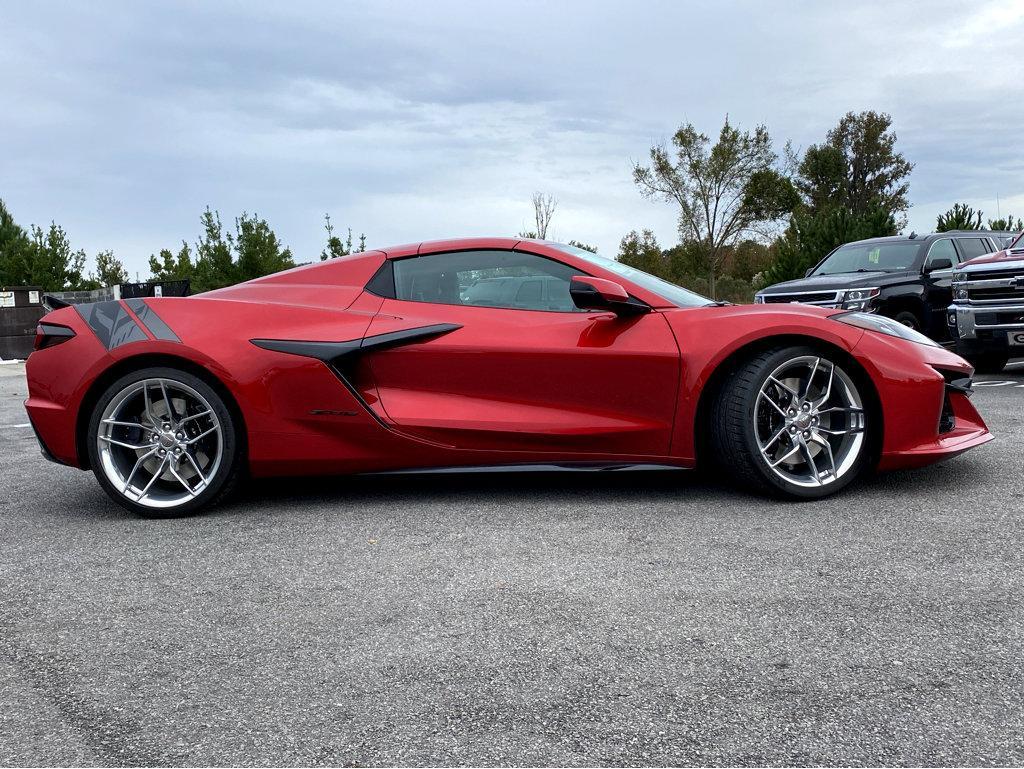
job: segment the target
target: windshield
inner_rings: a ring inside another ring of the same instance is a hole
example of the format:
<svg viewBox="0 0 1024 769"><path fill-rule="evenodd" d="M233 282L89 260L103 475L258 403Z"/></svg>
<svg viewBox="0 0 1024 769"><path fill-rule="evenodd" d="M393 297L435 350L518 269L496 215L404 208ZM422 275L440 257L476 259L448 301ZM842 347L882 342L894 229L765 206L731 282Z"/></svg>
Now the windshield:
<svg viewBox="0 0 1024 769"><path fill-rule="evenodd" d="M603 269L621 276L639 286L656 294L679 307L691 307L706 306L714 304L711 300L674 284L622 263L616 260L607 258L586 250L563 244L551 244L565 252L585 260Z"/></svg>
<svg viewBox="0 0 1024 769"><path fill-rule="evenodd" d="M1020 249L1024 249L1024 233L1022 233L1013 243L1009 248L1015 250Z"/></svg>
<svg viewBox="0 0 1024 769"><path fill-rule="evenodd" d="M887 272L906 271L913 267L921 245L919 242L897 242L854 243L842 246L825 259L814 271L811 275L826 275L856 272L881 271Z"/></svg>

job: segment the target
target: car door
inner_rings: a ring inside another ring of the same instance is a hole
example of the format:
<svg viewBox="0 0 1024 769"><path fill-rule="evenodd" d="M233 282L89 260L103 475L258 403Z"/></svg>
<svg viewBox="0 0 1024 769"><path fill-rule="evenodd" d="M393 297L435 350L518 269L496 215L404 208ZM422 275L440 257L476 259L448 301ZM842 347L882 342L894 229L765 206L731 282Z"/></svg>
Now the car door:
<svg viewBox="0 0 1024 769"><path fill-rule="evenodd" d="M509 452L545 458L571 459L592 456L667 456L677 397L680 357L676 341L663 315L656 311L624 319L611 312L578 311L569 295L569 280L582 271L550 258L518 251L482 250L417 256L389 261L394 283L368 330L367 338L418 328L439 330L434 336L366 356L365 398L381 419L402 433L457 448Z"/></svg>
<svg viewBox="0 0 1024 769"><path fill-rule="evenodd" d="M952 269L959 263L960 259L952 238L940 238L931 243L925 259L923 270L926 289L926 302L930 315L926 332L932 333L943 332L947 329L945 311L952 302Z"/></svg>

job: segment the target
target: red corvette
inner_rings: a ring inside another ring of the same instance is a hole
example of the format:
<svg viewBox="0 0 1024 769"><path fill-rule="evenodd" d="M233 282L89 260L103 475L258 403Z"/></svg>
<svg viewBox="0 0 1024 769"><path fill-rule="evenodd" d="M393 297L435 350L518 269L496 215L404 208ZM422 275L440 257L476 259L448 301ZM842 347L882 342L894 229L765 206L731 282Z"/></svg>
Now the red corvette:
<svg viewBox="0 0 1024 769"><path fill-rule="evenodd" d="M968 363L910 329L878 316L795 305L721 305L613 260L561 244L517 239L472 239L419 244L363 253L302 267L190 298L133 299L59 308L42 319L28 364L29 416L48 459L92 471L116 501L145 516L191 513L224 497L241 477L526 465L603 468L653 464L688 469L705 460L747 487L792 497L815 498L840 490L865 470L918 466L958 454L993 438L970 401L972 369Z"/></svg>

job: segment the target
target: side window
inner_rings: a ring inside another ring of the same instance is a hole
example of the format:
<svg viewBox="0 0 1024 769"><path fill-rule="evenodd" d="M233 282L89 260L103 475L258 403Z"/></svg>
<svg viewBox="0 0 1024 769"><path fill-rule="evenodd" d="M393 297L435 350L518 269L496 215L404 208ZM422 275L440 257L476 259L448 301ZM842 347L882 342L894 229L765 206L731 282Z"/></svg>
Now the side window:
<svg viewBox="0 0 1024 769"><path fill-rule="evenodd" d="M397 299L431 303L549 311L578 312L569 294L569 285L572 277L583 273L560 262L531 254L509 251L465 251L406 258L394 261L395 293Z"/></svg>
<svg viewBox="0 0 1024 769"><path fill-rule="evenodd" d="M951 265L957 264L958 258L952 240L947 238L943 238L934 242L929 249L928 256L926 262L926 268L934 268L933 265L942 260L949 260Z"/></svg>
<svg viewBox="0 0 1024 769"><path fill-rule="evenodd" d="M988 240L981 238L959 238L958 243L964 261L989 253L993 250L990 246Z"/></svg>

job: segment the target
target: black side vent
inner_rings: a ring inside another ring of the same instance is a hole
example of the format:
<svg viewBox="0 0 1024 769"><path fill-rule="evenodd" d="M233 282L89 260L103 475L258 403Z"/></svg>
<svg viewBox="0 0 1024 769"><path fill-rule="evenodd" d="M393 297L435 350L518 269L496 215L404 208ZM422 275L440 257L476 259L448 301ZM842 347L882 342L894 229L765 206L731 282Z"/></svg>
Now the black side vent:
<svg viewBox="0 0 1024 769"><path fill-rule="evenodd" d="M948 388L944 394L942 410L940 415L939 426L939 435L950 432L955 428L955 420L949 396Z"/></svg>

